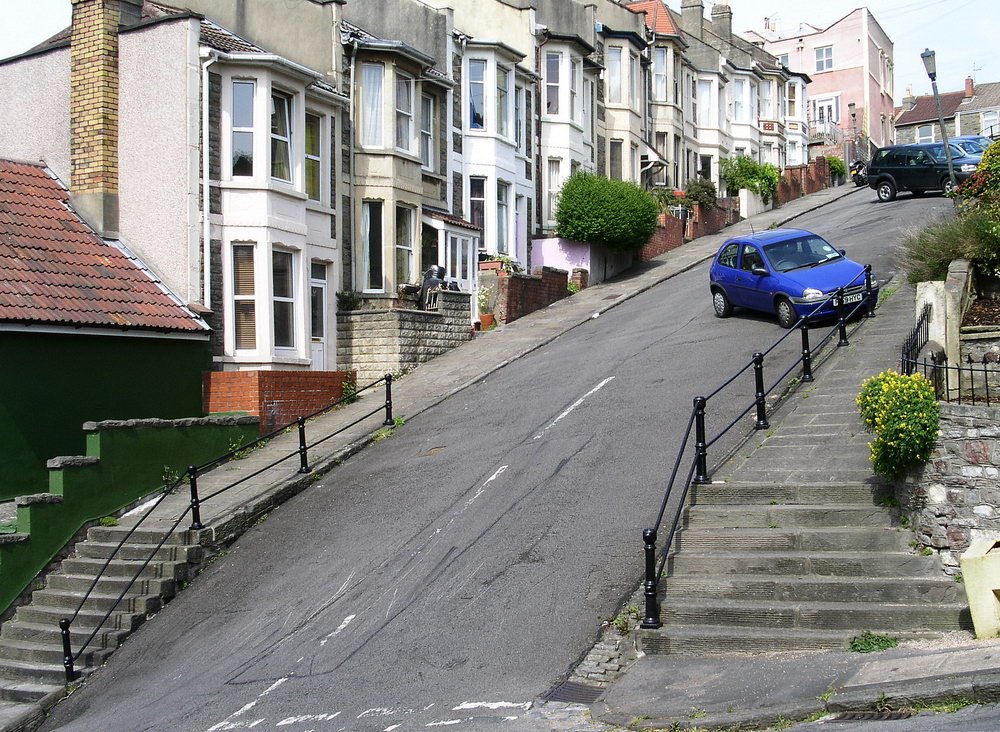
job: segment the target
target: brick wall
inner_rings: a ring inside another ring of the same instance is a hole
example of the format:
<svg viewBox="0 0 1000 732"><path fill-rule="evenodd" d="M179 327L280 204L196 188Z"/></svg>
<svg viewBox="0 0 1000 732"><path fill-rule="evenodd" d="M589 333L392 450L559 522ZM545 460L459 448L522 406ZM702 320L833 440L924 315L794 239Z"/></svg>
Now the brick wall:
<svg viewBox="0 0 1000 732"><path fill-rule="evenodd" d="M688 222L688 238L696 238L718 232L727 225L730 214L730 207L717 206L709 209L699 204L693 204L692 215Z"/></svg>
<svg viewBox="0 0 1000 732"><path fill-rule="evenodd" d="M776 194L776 200L779 205L799 198L802 194L802 182L803 176L807 170L807 166L790 166L786 167L779 178Z"/></svg>
<svg viewBox="0 0 1000 732"><path fill-rule="evenodd" d="M819 156L809 162L806 172L803 179L803 190L805 194L811 194L830 186L830 175L827 160L824 156Z"/></svg>
<svg viewBox="0 0 1000 732"><path fill-rule="evenodd" d="M659 255L676 248L683 244L683 224L681 220L670 215L660 214L657 225L649 241L637 254L637 258L641 261L647 261Z"/></svg>
<svg viewBox="0 0 1000 732"><path fill-rule="evenodd" d="M408 370L469 340L472 336L470 293L443 291L439 294L439 310L435 312L401 309L358 310L337 313L338 342L337 359L339 364L356 372L359 388L378 379L389 373L398 373Z"/></svg>
<svg viewBox="0 0 1000 732"><path fill-rule="evenodd" d="M920 544L938 553L946 570L953 574L958 571L960 554L977 538L1000 538L1000 408L941 403L940 433L928 461L923 467L909 475L897 488L897 495Z"/></svg>
<svg viewBox="0 0 1000 732"><path fill-rule="evenodd" d="M354 380L354 373L346 371L258 371L209 372L203 375L203 403L205 413L234 412L245 412L260 419L260 434L265 434L321 409L342 398L344 382Z"/></svg>
<svg viewBox="0 0 1000 732"><path fill-rule="evenodd" d="M502 321L508 323L535 311L539 310L568 295L567 283L569 276L565 270L548 267L539 267L532 275L520 274L509 274L497 277L497 316Z"/></svg>

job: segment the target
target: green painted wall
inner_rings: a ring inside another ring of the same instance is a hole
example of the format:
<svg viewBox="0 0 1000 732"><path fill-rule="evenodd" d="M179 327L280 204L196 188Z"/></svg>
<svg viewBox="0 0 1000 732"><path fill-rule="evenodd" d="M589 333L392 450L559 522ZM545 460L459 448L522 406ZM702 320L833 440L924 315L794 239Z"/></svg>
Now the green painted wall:
<svg viewBox="0 0 1000 732"><path fill-rule="evenodd" d="M85 447L81 425L86 421L156 417L165 419L202 416L201 375L212 367L208 341L112 336L66 335L26 331L22 332L0 331L0 479L0 500L47 490L48 480L45 462L54 456L83 454Z"/></svg>
<svg viewBox="0 0 1000 732"><path fill-rule="evenodd" d="M114 513L161 487L164 466L174 467L179 474L189 464L202 465L229 451L234 444L241 445L258 438L259 420L249 417L209 417L195 423L141 425L105 426L86 435L86 456L100 458L97 464L56 468L48 471L49 480L46 490L63 498L58 503L38 503L18 507L16 531L28 535L27 541L0 544L0 612L4 611L86 523Z"/></svg>

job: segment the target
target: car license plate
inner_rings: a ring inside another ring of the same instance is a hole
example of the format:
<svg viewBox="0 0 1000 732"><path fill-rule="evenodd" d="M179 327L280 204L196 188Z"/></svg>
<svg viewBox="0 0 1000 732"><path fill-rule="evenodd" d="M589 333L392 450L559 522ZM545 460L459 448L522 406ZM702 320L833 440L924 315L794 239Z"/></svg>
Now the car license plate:
<svg viewBox="0 0 1000 732"><path fill-rule="evenodd" d="M853 293L855 294L846 295L843 300L844 304L849 304L858 302L862 301L863 293Z"/></svg>

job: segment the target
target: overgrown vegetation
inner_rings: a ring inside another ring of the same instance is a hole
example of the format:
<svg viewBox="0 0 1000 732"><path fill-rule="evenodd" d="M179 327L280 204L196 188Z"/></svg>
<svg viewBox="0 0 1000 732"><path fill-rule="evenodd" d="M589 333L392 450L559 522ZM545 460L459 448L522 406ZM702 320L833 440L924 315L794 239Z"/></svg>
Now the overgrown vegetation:
<svg viewBox="0 0 1000 732"><path fill-rule="evenodd" d="M718 193L713 182L709 180L700 178L689 181L686 185L685 190L685 198L708 209L714 208L717 204Z"/></svg>
<svg viewBox="0 0 1000 732"><path fill-rule="evenodd" d="M649 194L634 184L626 181L611 180L591 173L579 172L572 175L561 190L556 212L557 229L560 236L578 241L603 244L611 250L628 251L640 248L646 244L655 229L658 210L656 202Z"/></svg>
<svg viewBox="0 0 1000 732"><path fill-rule="evenodd" d="M117 526L119 522L117 518L113 516L104 516L99 519L99 524L103 527L112 527Z"/></svg>
<svg viewBox="0 0 1000 732"><path fill-rule="evenodd" d="M849 646L850 651L858 653L868 653L881 651L896 647L898 644L898 639L887 635L874 633L870 631L864 631L861 635L853 637Z"/></svg>
<svg viewBox="0 0 1000 732"><path fill-rule="evenodd" d="M335 294L338 312L345 312L359 310L363 301L361 294L355 291L340 291Z"/></svg>
<svg viewBox="0 0 1000 732"><path fill-rule="evenodd" d="M856 401L860 411L865 428L875 436L870 445L873 468L876 473L892 478L900 477L909 467L926 458L937 437L939 421L939 408L932 384L919 373L908 376L889 370L864 381Z"/></svg>
<svg viewBox="0 0 1000 732"><path fill-rule="evenodd" d="M955 259L966 259L971 261L980 273L1000 277L1000 142L992 144L984 153L979 169L958 187L952 195L956 202L957 215L953 218L936 222L908 236L903 243L908 266L907 276L910 282L945 279L950 262Z"/></svg>
<svg viewBox="0 0 1000 732"><path fill-rule="evenodd" d="M621 610L617 616L610 622L618 633L623 636L628 636L638 622L640 618L640 612L638 607L633 604L629 604Z"/></svg>
<svg viewBox="0 0 1000 732"><path fill-rule="evenodd" d="M570 295L578 294L582 290L579 284L573 281L567 281L567 290Z"/></svg>
<svg viewBox="0 0 1000 732"><path fill-rule="evenodd" d="M775 196L779 178L779 171L774 165L766 163L760 163L749 157L741 155L732 158L720 158L720 177L725 180L730 195L737 194L740 189L747 189L760 196L765 204L769 203Z"/></svg>
<svg viewBox="0 0 1000 732"><path fill-rule="evenodd" d="M847 169L844 161L840 158L836 156L828 156L827 161L830 173L834 175L839 176L842 178L846 176Z"/></svg>

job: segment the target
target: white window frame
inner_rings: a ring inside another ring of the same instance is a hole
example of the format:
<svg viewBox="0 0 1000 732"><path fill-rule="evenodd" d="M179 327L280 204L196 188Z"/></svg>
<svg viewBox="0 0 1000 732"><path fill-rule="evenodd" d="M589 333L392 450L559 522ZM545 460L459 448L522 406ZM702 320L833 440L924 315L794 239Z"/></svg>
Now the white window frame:
<svg viewBox="0 0 1000 732"><path fill-rule="evenodd" d="M663 47L655 47L653 51L653 100L660 102L667 102L667 49Z"/></svg>
<svg viewBox="0 0 1000 732"><path fill-rule="evenodd" d="M696 95L695 111L696 115L694 119L696 124L699 128L708 128L711 120L711 92L712 82L709 80L697 80L695 83Z"/></svg>
<svg viewBox="0 0 1000 732"><path fill-rule="evenodd" d="M562 53L551 51L545 54L546 61L545 68L545 116L559 116L561 108L561 87L562 63Z"/></svg>
<svg viewBox="0 0 1000 732"><path fill-rule="evenodd" d="M515 145L518 152L524 151L524 111L522 103L522 96L524 89L515 85L514 94L514 113L515 135Z"/></svg>
<svg viewBox="0 0 1000 732"><path fill-rule="evenodd" d="M255 132L254 128L256 91L256 81L248 79L233 79L231 89L232 96L231 115L232 124L230 134L231 149L229 159L231 177L235 178L254 177L254 150ZM236 174L234 157L236 148L235 140L237 135L249 135L250 143L250 155L249 160L250 172L246 174ZM250 86L249 125L243 124L237 124L236 109L237 86Z"/></svg>
<svg viewBox="0 0 1000 732"><path fill-rule="evenodd" d="M412 283L415 279L414 268L414 241L416 229L415 222L416 209L411 206L397 204L395 210L396 221L395 232L395 249L394 274L397 287L402 284ZM407 223L405 229L400 228L403 222ZM400 268L401 263L405 266Z"/></svg>
<svg viewBox="0 0 1000 732"><path fill-rule="evenodd" d="M640 94L639 62L637 53L629 52L629 93L630 95L629 108L638 111L642 109L642 100Z"/></svg>
<svg viewBox="0 0 1000 732"><path fill-rule="evenodd" d="M815 47L815 72L822 72L833 68L833 45Z"/></svg>
<svg viewBox="0 0 1000 732"><path fill-rule="evenodd" d="M580 123L582 111L580 99L580 87L582 79L582 61L578 58L570 56L570 82L569 86L571 118L573 122Z"/></svg>
<svg viewBox="0 0 1000 732"><path fill-rule="evenodd" d="M395 149L401 152L412 154L414 147L414 137L415 95L416 88L415 79L411 76L397 69L394 89L395 127L394 131ZM406 90L406 96L401 107L401 90Z"/></svg>
<svg viewBox="0 0 1000 732"><path fill-rule="evenodd" d="M385 66L380 63L367 63L362 63L362 109L361 142L362 147L371 148L383 148L384 132L384 102Z"/></svg>
<svg viewBox="0 0 1000 732"><path fill-rule="evenodd" d="M509 221L511 204L510 197L511 183L498 179L496 188L497 240L497 253L506 255L509 251L509 243L510 223Z"/></svg>
<svg viewBox="0 0 1000 732"><path fill-rule="evenodd" d="M488 123L488 115L486 115L486 82L488 63L486 59L480 58L469 59L468 66L468 103L467 107L468 125L469 130L477 130L486 131ZM481 101L480 115L482 119L480 124L475 124L473 115L474 89L478 87ZM482 77L478 80L473 79L473 68L482 66Z"/></svg>
<svg viewBox="0 0 1000 732"><path fill-rule="evenodd" d="M733 102L733 122L746 122L746 117L745 113L746 107L745 98L746 80L742 79L735 79L733 82L733 90L732 94Z"/></svg>
<svg viewBox="0 0 1000 732"><path fill-rule="evenodd" d="M510 125L510 90L513 73L511 69L501 65L496 66L496 100L497 134L503 137L509 137Z"/></svg>
<svg viewBox="0 0 1000 732"><path fill-rule="evenodd" d="M385 261L383 241L385 233L384 220L385 201L376 199L362 200L361 233L363 256L363 264L364 292L380 293L385 291ZM373 240L371 229L373 207L377 207L379 215L377 222L379 234L377 241ZM371 255L373 248L377 248L379 255L379 271L375 273ZM373 288L372 283L377 278L378 286Z"/></svg>
<svg viewBox="0 0 1000 732"><path fill-rule="evenodd" d="M305 115L305 128L303 152L304 158L304 177L303 188L308 198L314 201L323 201L324 183L323 167L324 116L307 111ZM309 132L311 119L316 120L317 128L317 150L313 153L309 153ZM316 168L316 172L318 188L314 196L310 189L310 163Z"/></svg>
<svg viewBox="0 0 1000 732"><path fill-rule="evenodd" d="M609 178L615 180L624 180L624 141L621 139L613 139L609 141Z"/></svg>
<svg viewBox="0 0 1000 732"><path fill-rule="evenodd" d="M989 110L981 113L981 125L980 134L985 134L990 133L995 134L999 131L997 127L1000 123L1000 111L996 110Z"/></svg>
<svg viewBox="0 0 1000 732"><path fill-rule="evenodd" d="M786 99L786 116L791 117L797 117L798 95L798 85L794 83L789 83L787 88Z"/></svg>
<svg viewBox="0 0 1000 732"><path fill-rule="evenodd" d="M758 100L760 111L759 116L765 119L773 119L774 115L773 113L774 109L772 95L772 85L771 81L765 81L760 84Z"/></svg>
<svg viewBox="0 0 1000 732"><path fill-rule="evenodd" d="M929 143L935 141L934 126L931 122L926 124L918 125L915 130L915 141L918 143Z"/></svg>
<svg viewBox="0 0 1000 732"><path fill-rule="evenodd" d="M275 350L294 350L296 346L296 319L295 315L297 286L296 252L277 246L273 246L271 253L271 294L272 336ZM287 257L288 267L288 282L290 293L281 295L277 294L277 282L275 278L275 260L279 257ZM279 310L287 311L287 326L290 339L290 343L278 344L278 316ZM279 305L286 305L288 308L279 308Z"/></svg>
<svg viewBox="0 0 1000 732"><path fill-rule="evenodd" d="M273 88L271 94L270 141L271 145L270 156L270 179L285 183L292 183L294 178L294 169L292 164L293 106L291 94ZM284 105L286 132L285 136L275 131L274 124L276 111L276 102ZM278 162L277 150L284 146L284 162L288 171L288 178L276 174L275 169Z"/></svg>
<svg viewBox="0 0 1000 732"><path fill-rule="evenodd" d="M787 53L777 55L777 60L779 64L783 66L788 67L789 57L789 53Z"/></svg>
<svg viewBox="0 0 1000 732"><path fill-rule="evenodd" d="M420 155L423 169L432 173L435 169L435 161L436 155L434 129L435 100L432 95L424 93L421 97L420 140Z"/></svg>
<svg viewBox="0 0 1000 732"><path fill-rule="evenodd" d="M487 178L483 176L470 176L469 181L469 204L470 220L472 223L482 227L484 236L480 238L480 249L485 249L486 215L486 188ZM473 196L473 181L482 186L482 191L480 196ZM475 209L478 209L478 217Z"/></svg>
<svg viewBox="0 0 1000 732"><path fill-rule="evenodd" d="M608 79L607 100L608 104L622 104L622 64L623 48L619 46L610 46L607 50L607 75Z"/></svg>
<svg viewBox="0 0 1000 732"><path fill-rule="evenodd" d="M547 220L551 222L555 221L558 195L562 185L561 158L552 157L547 159L546 178L548 213Z"/></svg>
<svg viewBox="0 0 1000 732"><path fill-rule="evenodd" d="M256 351L258 339L257 335L256 278L256 243L248 241L237 241L230 244L230 255L232 275L233 341L234 350ZM249 258L250 274L249 278L250 292L239 292L239 286L240 278L236 272L238 258L236 250L249 250ZM240 303L249 303L249 318L253 321L250 331L253 335L253 342L241 344L240 337L239 322Z"/></svg>

